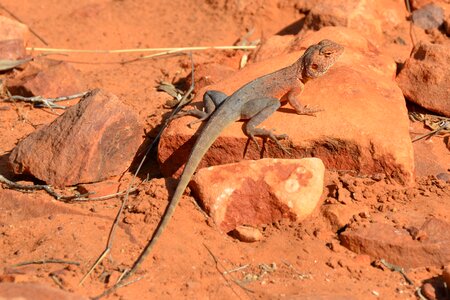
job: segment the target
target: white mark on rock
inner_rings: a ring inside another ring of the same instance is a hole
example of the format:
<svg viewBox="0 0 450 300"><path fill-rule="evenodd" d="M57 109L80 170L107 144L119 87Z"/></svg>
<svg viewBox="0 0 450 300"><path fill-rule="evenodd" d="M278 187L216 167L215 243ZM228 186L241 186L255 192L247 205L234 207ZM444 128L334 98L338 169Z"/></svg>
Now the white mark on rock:
<svg viewBox="0 0 450 300"><path fill-rule="evenodd" d="M300 185L296 179L291 178L287 180L286 179L285 185L284 187L286 191L290 193L294 193L298 191L300 187Z"/></svg>
<svg viewBox="0 0 450 300"><path fill-rule="evenodd" d="M222 204L227 201L234 191L236 189L232 188L225 188L223 192L218 196L216 201L215 202L214 206L214 210L216 210L224 205Z"/></svg>
<svg viewBox="0 0 450 300"><path fill-rule="evenodd" d="M302 174L306 173L306 168L302 166L301 166L297 168L296 168L295 172L300 173L298 174Z"/></svg>

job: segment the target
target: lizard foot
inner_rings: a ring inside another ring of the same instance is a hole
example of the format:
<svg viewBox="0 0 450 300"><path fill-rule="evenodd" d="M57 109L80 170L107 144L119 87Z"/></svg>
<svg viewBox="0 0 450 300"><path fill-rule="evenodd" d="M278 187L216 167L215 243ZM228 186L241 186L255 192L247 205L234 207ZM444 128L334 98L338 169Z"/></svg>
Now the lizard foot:
<svg viewBox="0 0 450 300"><path fill-rule="evenodd" d="M289 155L291 154L289 150L280 143L280 140L287 139L288 139L288 135L286 134L275 135L273 132L267 130L261 129L260 128L258 134L250 134L248 135L251 140L255 143L258 150L258 151L262 151L255 137L255 135L272 140L284 153Z"/></svg>
<svg viewBox="0 0 450 300"><path fill-rule="evenodd" d="M276 135L272 134L268 136L269 138L270 139L277 144L278 147L286 154L291 155L291 152L285 147L280 143L280 140L283 140L288 139L288 135L286 134Z"/></svg>
<svg viewBox="0 0 450 300"><path fill-rule="evenodd" d="M296 113L300 115L306 115L313 116L315 117L317 112L320 112L325 110L320 108L316 106L314 107L309 107L308 105L304 105L299 109L296 110Z"/></svg>
<svg viewBox="0 0 450 300"><path fill-rule="evenodd" d="M199 119L194 121L193 121L187 124L188 128L192 128L192 125L202 122L206 120L210 117L210 114L198 109L191 109L193 110L182 111L177 114L170 119L170 121L186 116L193 116Z"/></svg>

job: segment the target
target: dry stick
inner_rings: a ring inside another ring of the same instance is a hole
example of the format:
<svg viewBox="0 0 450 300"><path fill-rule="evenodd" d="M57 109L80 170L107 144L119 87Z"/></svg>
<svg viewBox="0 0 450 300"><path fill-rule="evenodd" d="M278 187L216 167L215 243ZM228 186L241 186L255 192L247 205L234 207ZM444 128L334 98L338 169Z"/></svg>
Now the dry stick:
<svg viewBox="0 0 450 300"><path fill-rule="evenodd" d="M49 194L55 198L56 200L60 200L66 202L78 197L77 195L67 196L61 195L57 193L48 185L26 185L17 183L9 180L2 175L0 173L0 182L5 184L10 188L17 190L26 190L30 191L35 190L44 190ZM88 194L83 194L85 195L80 195L80 197L84 197Z"/></svg>
<svg viewBox="0 0 450 300"><path fill-rule="evenodd" d="M9 14L15 19L21 23L25 23L24 24L26 23L24 22L8 9L1 4L0 3L0 8L4 10ZM29 26L28 27L28 28L32 34L36 37L43 43L47 46L48 46L48 43L39 35Z"/></svg>
<svg viewBox="0 0 450 300"><path fill-rule="evenodd" d="M25 48L30 51L49 52L72 53L102 53L106 54L121 53L151 52L172 52L170 53L179 52L183 52L205 50L239 50L254 49L258 46L255 45L243 46L236 45L238 46L201 46L187 47L153 48L139 48L125 49L107 50L69 49L49 48L29 47Z"/></svg>
<svg viewBox="0 0 450 300"><path fill-rule="evenodd" d="M51 186L47 185L26 185L17 183L9 180L0 174L0 182L6 184L10 188L16 190L26 190L30 191L39 190L44 190L53 197L57 200L65 202L70 202L93 201L100 201L105 200L119 196L123 195L127 192L133 192L137 190L139 186L134 187L129 190L126 190L115 193L97 197L85 197L92 194L87 192L86 194L66 196L58 194L53 190Z"/></svg>
<svg viewBox="0 0 450 300"><path fill-rule="evenodd" d="M442 131L446 130L450 130L450 121L441 121L438 128L433 130L430 132L418 136L413 139L412 138L412 142L415 142L422 139L426 138L430 138L438 134Z"/></svg>
<svg viewBox="0 0 450 300"><path fill-rule="evenodd" d="M17 267L34 264L47 264L51 263L66 264L70 264L79 266L80 264L79 262L62 260L60 259L44 259L42 260L26 261L12 265L11 267Z"/></svg>
<svg viewBox="0 0 450 300"><path fill-rule="evenodd" d="M56 108L62 109L66 109L68 107L55 104L55 102L65 101L83 97L87 95L90 91L85 91L87 92L84 92L68 96L65 96L53 98L45 98L41 96L26 97L17 95L13 95L8 98L2 100L5 101L21 101L31 103L36 106L39 107L45 106L51 109Z"/></svg>
<svg viewBox="0 0 450 300"><path fill-rule="evenodd" d="M57 276L53 274L50 276L55 283L56 284L58 285L60 289L65 290L65 289L61 281L58 276Z"/></svg>
<svg viewBox="0 0 450 300"><path fill-rule="evenodd" d="M226 269L223 265L217 258L209 248L203 243L203 245L212 257L216 264L216 267L217 269L222 275L227 282L230 287L236 295L240 298L239 296L229 284L229 280L225 277L225 272L220 271L218 267L220 266L222 269L226 270ZM233 282L241 288L247 293L250 292L250 293L254 293L254 291L248 288L243 285L236 279L234 277L232 274L228 274L233 280Z"/></svg>
<svg viewBox="0 0 450 300"><path fill-rule="evenodd" d="M412 16L412 11L411 7L410 0L406 0L405 2L406 4L407 10L409 14L410 20L410 27L409 34L414 48L416 43L415 40L417 40L415 32L413 27Z"/></svg>
<svg viewBox="0 0 450 300"><path fill-rule="evenodd" d="M130 183L130 187L134 181L149 153L158 142L162 133L174 115L178 113L184 106L190 102L189 96L193 91L195 86L194 79L194 73L195 71L192 53L190 53L191 65L191 85L187 92L183 96L178 105L172 112L147 150L140 163ZM96 261L89 271L83 277L80 282L80 286L87 277L104 258L110 251L112 247L115 233L121 215L128 199L128 193L127 193L117 214L109 235L106 249L104 251ZM130 270L122 276L121 280L117 282L114 286L106 290L100 295L93 299L98 299L107 295L119 288L131 284L129 283L123 282L135 272L148 254L147 245L138 259Z"/></svg>

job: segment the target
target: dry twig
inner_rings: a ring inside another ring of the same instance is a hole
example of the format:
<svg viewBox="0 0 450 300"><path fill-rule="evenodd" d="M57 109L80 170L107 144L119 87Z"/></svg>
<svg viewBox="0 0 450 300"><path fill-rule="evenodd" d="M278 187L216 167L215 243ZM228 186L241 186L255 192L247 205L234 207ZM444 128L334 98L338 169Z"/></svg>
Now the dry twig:
<svg viewBox="0 0 450 300"><path fill-rule="evenodd" d="M100 201L110 199L115 197L120 196L128 192L129 193L133 192L137 190L139 186L112 194L102 196L98 197L86 197L93 193L80 194L72 195L68 196L59 194L49 185L39 185L35 184L31 185L20 184L9 180L0 174L0 183L4 183L8 188L20 191L30 191L43 190L53 197L57 200L65 202L70 202L93 201Z"/></svg>
<svg viewBox="0 0 450 300"><path fill-rule="evenodd" d="M120 49L110 50L90 49L76 49L54 48L49 48L29 47L25 48L29 51L33 51L53 53L87 53L108 54L127 53L150 52L161 52L155 55L160 55L163 53L190 52L194 51L213 50L241 50L254 49L258 46L254 45L237 45L235 46L204 46L184 47L156 48L142 48Z"/></svg>
<svg viewBox="0 0 450 300"><path fill-rule="evenodd" d="M10 267L17 267L34 264L48 264L53 263L64 264L68 264L75 265L79 266L80 264L79 262L62 260L60 259L43 259L41 260L27 261L15 264Z"/></svg>
<svg viewBox="0 0 450 300"><path fill-rule="evenodd" d="M56 104L55 102L65 101L83 97L89 94L90 91L85 91L87 92L84 92L68 96L65 96L53 98L45 98L41 96L26 97L18 95L12 95L7 98L3 99L3 101L7 101L11 102L16 101L21 101L31 103L36 107L47 107L52 110L53 109L66 109L67 107Z"/></svg>
<svg viewBox="0 0 450 300"><path fill-rule="evenodd" d="M223 265L217 258L209 248L204 244L203 245L211 256L215 262L217 270L218 270L227 283L227 284L238 297L240 298L239 295L232 287L229 283L229 281L226 277L225 271L221 271L219 268L219 265L223 270L227 270L226 269ZM241 288L247 293L250 292L250 293L254 293L254 291L244 286L239 280L235 279L233 275L230 273L227 274L232 278L232 281Z"/></svg>

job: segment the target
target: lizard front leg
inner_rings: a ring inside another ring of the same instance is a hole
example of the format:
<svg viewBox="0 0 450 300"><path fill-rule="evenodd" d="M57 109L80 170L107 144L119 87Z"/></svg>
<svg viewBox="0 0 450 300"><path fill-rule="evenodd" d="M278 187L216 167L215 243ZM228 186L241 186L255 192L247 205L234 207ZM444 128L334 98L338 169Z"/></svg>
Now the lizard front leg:
<svg viewBox="0 0 450 300"><path fill-rule="evenodd" d="M188 115L193 116L198 118L198 120L193 121L188 124L188 128L195 124L207 120L210 116L223 101L228 97L225 93L218 91L211 90L204 93L203 99L204 111L195 108L191 110L183 111L176 115L175 119L181 117Z"/></svg>
<svg viewBox="0 0 450 300"><path fill-rule="evenodd" d="M323 109L317 108L311 108L306 105L302 105L299 100L304 87L302 83L301 85L292 89L288 92L287 97L288 101L290 104L295 110L297 114L304 115L316 116L315 113L322 111L323 111Z"/></svg>
<svg viewBox="0 0 450 300"><path fill-rule="evenodd" d="M241 119L248 119L248 120L244 128L244 132L256 145L260 149L259 145L256 140L255 136L263 137L264 138L268 138L277 144L278 147L288 154L290 152L278 141L281 139L286 139L288 136L285 134L279 135L275 135L272 131L262 128L255 128L260 124L272 114L281 106L280 101L276 98L258 98L260 99L249 100L243 107L241 113Z"/></svg>

